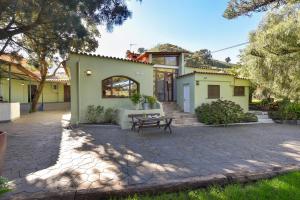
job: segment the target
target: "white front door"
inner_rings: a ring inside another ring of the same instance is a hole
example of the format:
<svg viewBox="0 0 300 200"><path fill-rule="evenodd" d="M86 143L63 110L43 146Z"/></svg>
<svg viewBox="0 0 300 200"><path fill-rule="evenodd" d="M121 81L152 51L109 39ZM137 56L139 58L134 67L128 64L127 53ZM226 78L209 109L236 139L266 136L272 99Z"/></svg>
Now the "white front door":
<svg viewBox="0 0 300 200"><path fill-rule="evenodd" d="M184 91L183 100L184 102L183 101L184 107L184 112L190 112L190 85L184 85Z"/></svg>

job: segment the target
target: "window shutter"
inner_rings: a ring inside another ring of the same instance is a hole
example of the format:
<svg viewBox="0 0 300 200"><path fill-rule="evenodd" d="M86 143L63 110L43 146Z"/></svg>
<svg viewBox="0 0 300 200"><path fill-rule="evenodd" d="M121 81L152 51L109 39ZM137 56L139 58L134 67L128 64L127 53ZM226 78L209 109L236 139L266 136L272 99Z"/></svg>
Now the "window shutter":
<svg viewBox="0 0 300 200"><path fill-rule="evenodd" d="M220 97L220 85L208 85L208 98L211 99L219 99Z"/></svg>

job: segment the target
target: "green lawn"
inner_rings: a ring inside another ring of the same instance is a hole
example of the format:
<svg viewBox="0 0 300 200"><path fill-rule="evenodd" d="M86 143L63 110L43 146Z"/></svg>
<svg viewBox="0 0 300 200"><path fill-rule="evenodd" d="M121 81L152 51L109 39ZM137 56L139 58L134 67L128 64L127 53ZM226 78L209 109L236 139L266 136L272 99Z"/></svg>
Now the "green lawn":
<svg viewBox="0 0 300 200"><path fill-rule="evenodd" d="M136 196L126 198L126 200L191 200L247 200L299 200L300 198L300 172L294 172L288 174L279 176L275 178L268 180L264 180L251 184L244 186L236 184L226 186L225 188L221 188L216 186L208 189L202 189L189 191L185 191L177 193L166 193L155 196L142 196L134 195Z"/></svg>

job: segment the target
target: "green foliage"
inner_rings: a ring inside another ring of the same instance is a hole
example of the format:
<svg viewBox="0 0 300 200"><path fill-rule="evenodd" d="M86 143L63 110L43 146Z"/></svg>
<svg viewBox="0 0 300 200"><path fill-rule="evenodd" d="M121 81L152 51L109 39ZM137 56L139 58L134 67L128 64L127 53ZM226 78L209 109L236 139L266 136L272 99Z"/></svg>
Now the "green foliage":
<svg viewBox="0 0 300 200"><path fill-rule="evenodd" d="M241 122L244 116L243 110L242 109L239 105L234 103L235 102L224 100L218 100L210 103L203 104L195 109L195 112L197 117L200 122L207 124L212 124L217 125L222 124L226 125L230 123L236 123Z"/></svg>
<svg viewBox="0 0 300 200"><path fill-rule="evenodd" d="M142 95L138 93L133 94L130 98L130 99L134 105L136 105L140 103L142 99Z"/></svg>
<svg viewBox="0 0 300 200"><path fill-rule="evenodd" d="M126 0L112 0L101 1L79 0L58 1L56 0L28 0L24 1L14 0L1 0L1 4L0 11L1 15L0 22L0 41L6 41L10 45L14 44L13 40L15 40L14 36L24 33L21 37L30 37L42 29L49 35L48 39L52 39L52 37L61 38L61 48L68 49L71 45L76 51L78 42L86 44L91 42L97 44L97 40L93 39L89 41L89 35L92 35L97 32L97 29L92 30L91 27L95 27L98 25L105 25L110 32L114 25L120 25L131 16L131 12L128 9ZM49 41L48 45L53 46L52 42ZM77 42L73 42L75 38Z"/></svg>
<svg viewBox="0 0 300 200"><path fill-rule="evenodd" d="M154 96L147 96L147 101L150 105L151 108L153 108L157 101L156 97Z"/></svg>
<svg viewBox="0 0 300 200"><path fill-rule="evenodd" d="M171 43L167 43L163 44L158 44L154 47L148 50L151 52L189 52L189 51L183 48L176 45L170 44Z"/></svg>
<svg viewBox="0 0 300 200"><path fill-rule="evenodd" d="M300 103L294 102L290 102L286 100L279 102L278 103L278 109L269 112L269 117L273 119L274 120L300 120Z"/></svg>
<svg viewBox="0 0 300 200"><path fill-rule="evenodd" d="M286 6L278 10L276 10L268 14L261 23L257 30L250 34L250 43L246 49L242 52L241 57L242 68L240 71L241 75L250 79L257 85L265 89L271 93L267 96L271 95L277 98L281 98L285 97L296 101L300 99L300 66L299 62L300 56L300 49L298 43L300 39L300 25L299 21L300 11L300 4L296 4L293 6Z"/></svg>
<svg viewBox="0 0 300 200"><path fill-rule="evenodd" d="M261 180L254 183L244 185L240 184L231 184L223 187L217 186L211 186L206 189L189 190L173 193L162 193L155 195L134 195L131 197L124 198L127 200L293 200L300 199L300 172L294 172L283 175L270 179ZM113 197L112 200L116 200Z"/></svg>
<svg viewBox="0 0 300 200"><path fill-rule="evenodd" d="M199 67L205 65L212 65L212 56L210 51L206 49L202 49L198 51L197 51L190 55L187 55L186 58L186 66L193 67Z"/></svg>
<svg viewBox="0 0 300 200"><path fill-rule="evenodd" d="M232 65L228 63L212 59L212 56L210 51L206 49L202 49L198 51L192 52L185 49L176 45L175 45L167 43L165 44L159 44L157 45L153 48L149 49L149 51L160 52L189 52L185 54L185 55L186 66L193 67L203 67L201 66L209 67L228 68L230 68Z"/></svg>
<svg viewBox="0 0 300 200"><path fill-rule="evenodd" d="M230 0L226 9L223 15L224 17L228 19L232 19L242 15L249 15L253 12L260 12L268 10L269 8L280 7L280 6L288 3L291 4L299 2L299 0Z"/></svg>
<svg viewBox="0 0 300 200"><path fill-rule="evenodd" d="M104 109L104 107L102 106L98 106L90 105L87 107L86 118L89 124L90 123L105 123L116 124L117 120L117 109L110 108Z"/></svg>
<svg viewBox="0 0 300 200"><path fill-rule="evenodd" d="M241 120L243 122L257 122L258 120L257 116L253 113L244 113Z"/></svg>
<svg viewBox="0 0 300 200"><path fill-rule="evenodd" d="M11 191L8 186L7 181L8 183L7 179L4 178L0 176L0 197L4 194L10 191Z"/></svg>
<svg viewBox="0 0 300 200"><path fill-rule="evenodd" d="M225 60L226 63L230 63L231 62L231 58L230 57L226 57Z"/></svg>
<svg viewBox="0 0 300 200"><path fill-rule="evenodd" d="M117 109L109 108L108 107L105 111L104 116L104 122L107 123L116 124L117 122Z"/></svg>
<svg viewBox="0 0 300 200"><path fill-rule="evenodd" d="M102 106L97 106L97 107L93 105L89 105L87 108L87 110L86 117L88 122L91 123L100 123L98 122L102 121L102 115L104 112L104 107Z"/></svg>

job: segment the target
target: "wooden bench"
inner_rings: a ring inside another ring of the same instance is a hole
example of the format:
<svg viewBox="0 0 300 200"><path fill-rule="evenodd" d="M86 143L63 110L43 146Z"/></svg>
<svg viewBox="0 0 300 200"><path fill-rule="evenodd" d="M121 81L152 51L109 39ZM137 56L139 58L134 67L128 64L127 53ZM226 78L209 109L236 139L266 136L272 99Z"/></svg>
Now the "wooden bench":
<svg viewBox="0 0 300 200"><path fill-rule="evenodd" d="M155 127L161 128L161 124L162 120L164 122L163 126L165 132L168 128L169 130L169 132L172 133L171 125L173 118L172 118L161 116L160 115L156 113L157 114L147 114L149 115L141 114L136 115L132 114L128 116L132 118L132 126L131 130L135 131L134 130L138 127L138 132L144 128Z"/></svg>
<svg viewBox="0 0 300 200"><path fill-rule="evenodd" d="M129 114L128 117L131 118L132 127L131 128L132 131L135 131L137 124L138 126L139 120L136 118L147 117L152 117L156 116L160 117L160 113L150 113L148 114Z"/></svg>

